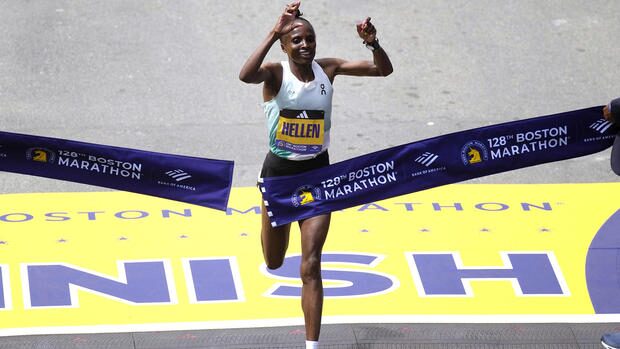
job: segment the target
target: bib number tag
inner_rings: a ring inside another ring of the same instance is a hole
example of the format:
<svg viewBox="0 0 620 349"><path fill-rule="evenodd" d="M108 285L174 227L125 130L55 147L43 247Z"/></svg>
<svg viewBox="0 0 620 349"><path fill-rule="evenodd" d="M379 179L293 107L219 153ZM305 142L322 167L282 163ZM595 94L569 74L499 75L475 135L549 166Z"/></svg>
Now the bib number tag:
<svg viewBox="0 0 620 349"><path fill-rule="evenodd" d="M322 148L324 140L324 111L316 110L297 110L283 109L280 113L276 135L276 147L279 149L299 154L315 154L320 152Z"/></svg>

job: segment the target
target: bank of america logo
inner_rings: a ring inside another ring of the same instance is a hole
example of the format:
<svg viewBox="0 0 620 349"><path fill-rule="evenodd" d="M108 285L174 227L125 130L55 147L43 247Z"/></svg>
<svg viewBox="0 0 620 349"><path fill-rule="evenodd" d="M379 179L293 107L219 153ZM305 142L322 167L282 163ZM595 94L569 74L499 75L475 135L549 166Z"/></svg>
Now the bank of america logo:
<svg viewBox="0 0 620 349"><path fill-rule="evenodd" d="M299 119L307 119L309 118L307 113L308 112L304 111L303 112L297 115L296 118Z"/></svg>
<svg viewBox="0 0 620 349"><path fill-rule="evenodd" d="M604 119L600 119L595 122L589 126L589 128L597 131L602 134L606 132L612 125L612 123L611 122Z"/></svg>
<svg viewBox="0 0 620 349"><path fill-rule="evenodd" d="M416 157L415 162L419 163L427 167L429 166L439 158L439 156L435 154L429 152L425 152L417 158Z"/></svg>
<svg viewBox="0 0 620 349"><path fill-rule="evenodd" d="M176 169L178 170L174 170L166 172L166 174L175 180L175 181L180 182L187 179L191 178L192 176L180 169Z"/></svg>

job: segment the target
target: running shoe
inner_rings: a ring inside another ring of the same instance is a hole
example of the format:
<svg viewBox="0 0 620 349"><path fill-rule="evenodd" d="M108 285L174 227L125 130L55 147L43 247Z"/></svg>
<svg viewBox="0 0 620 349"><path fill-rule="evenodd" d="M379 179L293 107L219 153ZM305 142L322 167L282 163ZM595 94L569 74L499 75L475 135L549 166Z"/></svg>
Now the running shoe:
<svg viewBox="0 0 620 349"><path fill-rule="evenodd" d="M620 349L620 332L616 332L618 333L614 333L604 334L601 338L601 343L604 348L609 349Z"/></svg>

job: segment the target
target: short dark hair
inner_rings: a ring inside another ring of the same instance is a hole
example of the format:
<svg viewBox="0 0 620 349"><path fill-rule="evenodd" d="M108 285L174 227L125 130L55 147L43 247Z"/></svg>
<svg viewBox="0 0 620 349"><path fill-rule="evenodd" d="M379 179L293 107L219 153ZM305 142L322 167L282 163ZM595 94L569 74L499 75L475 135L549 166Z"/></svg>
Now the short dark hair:
<svg viewBox="0 0 620 349"><path fill-rule="evenodd" d="M302 20L309 24L312 28L313 27L309 20L304 17L303 16L302 18L303 14L298 8L295 13L295 20ZM282 38L284 37L280 37L280 42L282 42Z"/></svg>

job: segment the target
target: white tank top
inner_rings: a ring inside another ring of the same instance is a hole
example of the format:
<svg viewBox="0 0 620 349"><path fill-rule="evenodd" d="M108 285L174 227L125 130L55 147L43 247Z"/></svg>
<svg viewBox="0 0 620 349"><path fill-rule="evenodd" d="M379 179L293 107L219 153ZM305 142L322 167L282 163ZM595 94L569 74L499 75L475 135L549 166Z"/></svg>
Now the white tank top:
<svg viewBox="0 0 620 349"><path fill-rule="evenodd" d="M291 160L305 160L313 158L328 149L330 141L329 133L331 126L331 119L333 88L329 79L321 67L316 61L311 62L315 80L308 82L303 82L297 79L291 71L289 61L282 61L283 73L281 87L276 97L268 102L263 103L269 134L269 143L270 151L276 155Z"/></svg>

